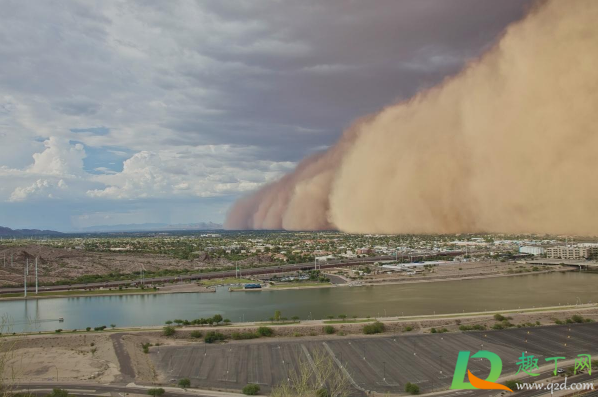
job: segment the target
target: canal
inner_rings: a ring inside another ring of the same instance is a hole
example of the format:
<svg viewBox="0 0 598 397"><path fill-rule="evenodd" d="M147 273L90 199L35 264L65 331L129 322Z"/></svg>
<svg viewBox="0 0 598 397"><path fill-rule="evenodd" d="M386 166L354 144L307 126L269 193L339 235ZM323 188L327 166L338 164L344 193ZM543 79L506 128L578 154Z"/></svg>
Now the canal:
<svg viewBox="0 0 598 397"><path fill-rule="evenodd" d="M272 316L275 310L281 310L284 317L298 316L302 319L314 318L320 319L330 315L364 316L376 316L418 315L514 309L593 302L598 301L598 274L572 272L555 273L458 281L436 282L413 284L285 290L267 290L247 292L230 292L225 288L219 288L216 293L191 293L53 298L23 301L0 301L0 312L5 320L10 322L13 332L64 329L77 329L114 324L120 327L162 325L166 320L199 318L220 314L234 322L265 320ZM57 322L60 317L64 317L64 322Z"/></svg>

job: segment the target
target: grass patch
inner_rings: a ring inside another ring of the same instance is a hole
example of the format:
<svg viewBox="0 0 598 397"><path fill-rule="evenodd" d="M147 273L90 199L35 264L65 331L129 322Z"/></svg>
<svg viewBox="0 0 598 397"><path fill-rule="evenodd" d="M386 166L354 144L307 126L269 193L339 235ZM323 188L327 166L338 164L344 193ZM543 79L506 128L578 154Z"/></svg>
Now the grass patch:
<svg viewBox="0 0 598 397"><path fill-rule="evenodd" d="M329 282L287 282L289 283L284 283L271 285L270 289L271 288L280 289L290 288L303 287L313 287L331 285Z"/></svg>
<svg viewBox="0 0 598 397"><path fill-rule="evenodd" d="M255 281L249 279L229 277L229 278L212 279L206 280L202 280L200 283L201 286L210 287L219 285L238 284L248 284L255 283Z"/></svg>

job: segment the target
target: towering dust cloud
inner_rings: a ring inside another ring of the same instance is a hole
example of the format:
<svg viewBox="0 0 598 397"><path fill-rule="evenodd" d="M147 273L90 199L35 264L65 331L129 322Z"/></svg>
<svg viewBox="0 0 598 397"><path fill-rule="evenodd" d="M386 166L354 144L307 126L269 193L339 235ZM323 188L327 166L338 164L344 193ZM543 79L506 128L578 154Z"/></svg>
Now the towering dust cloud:
<svg viewBox="0 0 598 397"><path fill-rule="evenodd" d="M312 230L337 228L343 231L359 233L421 233L498 232L598 234L598 22L598 0L552 0L540 3L524 20L510 26L497 44L480 59L441 85L356 122L328 152L304 159L294 172L235 203L225 225L232 229L269 229Z"/></svg>

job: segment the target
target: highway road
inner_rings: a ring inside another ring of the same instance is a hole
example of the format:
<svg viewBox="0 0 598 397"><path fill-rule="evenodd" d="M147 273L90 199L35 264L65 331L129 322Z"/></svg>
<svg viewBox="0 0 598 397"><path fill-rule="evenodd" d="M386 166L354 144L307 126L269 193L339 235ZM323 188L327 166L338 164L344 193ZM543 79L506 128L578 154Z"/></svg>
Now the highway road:
<svg viewBox="0 0 598 397"><path fill-rule="evenodd" d="M141 386L133 384L124 385L112 384L102 384L87 382L28 382L15 385L14 392L27 392L37 395L46 395L50 393L53 388L67 389L70 395L77 396L94 396L116 394L123 397L128 394L132 394L147 395L147 391L151 386ZM238 397L244 395L234 393L192 389L187 390L176 388L163 387L166 391L165 396L171 397L188 397L192 396L197 397Z"/></svg>
<svg viewBox="0 0 598 397"><path fill-rule="evenodd" d="M206 273L200 273L176 276L170 276L151 278L145 278L145 284L214 279L215 278L235 277L235 270L228 270ZM47 286L43 286L38 289L41 291L60 291L82 289L89 289L125 286L140 282L138 278L127 280L79 284L71 284ZM309 270L314 269L314 262L294 264L256 268L250 268L242 269L242 276L252 276L264 274L271 274L303 270ZM318 268L324 269L329 268L349 266L371 263L382 260L392 260L395 256L379 256L375 257L359 258L348 260L342 260L323 262L318 262ZM463 253L459 251L451 251L442 253L408 254L415 259L423 260L428 257L435 256L456 256ZM23 292L23 287L5 287L0 289L0 294L19 293Z"/></svg>

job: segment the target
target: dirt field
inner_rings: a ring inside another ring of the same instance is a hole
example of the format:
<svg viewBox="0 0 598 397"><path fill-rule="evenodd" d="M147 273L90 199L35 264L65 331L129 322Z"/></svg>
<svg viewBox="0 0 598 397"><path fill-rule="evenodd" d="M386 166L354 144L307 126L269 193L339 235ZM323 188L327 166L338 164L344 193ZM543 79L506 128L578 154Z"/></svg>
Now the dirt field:
<svg viewBox="0 0 598 397"><path fill-rule="evenodd" d="M6 356L6 362L5 377L14 376L14 380L25 381L37 381L70 380L93 380L104 383L112 382L120 377L117 359L109 335L96 334L84 335L68 335L29 337L25 339L12 340L6 337L2 342L2 349L9 352Z"/></svg>
<svg viewBox="0 0 598 397"><path fill-rule="evenodd" d="M39 283L52 283L57 281L73 279L85 275L102 275L112 273L129 274L133 272L139 272L143 264L147 271L170 270L187 270L194 271L206 268L218 268L232 266L228 261L220 259L211 259L208 254L201 255L195 260L185 260L177 259L164 255L155 255L135 253L115 252L90 252L86 250L54 248L46 246L29 245L17 247L6 247L0 246L0 286L6 286L23 285L23 271L28 259L29 263L30 277L34 276L34 266L35 258L38 257ZM259 256L245 260L242 265L266 264L273 259ZM6 258L6 266L4 266L4 258Z"/></svg>

